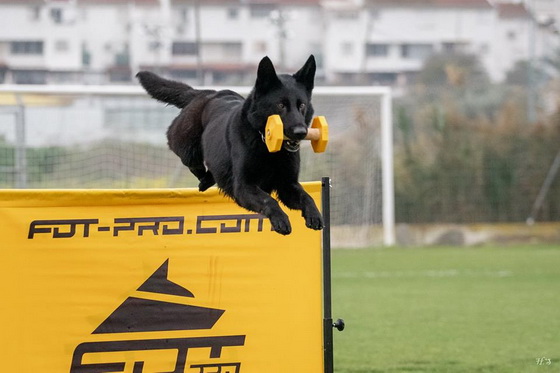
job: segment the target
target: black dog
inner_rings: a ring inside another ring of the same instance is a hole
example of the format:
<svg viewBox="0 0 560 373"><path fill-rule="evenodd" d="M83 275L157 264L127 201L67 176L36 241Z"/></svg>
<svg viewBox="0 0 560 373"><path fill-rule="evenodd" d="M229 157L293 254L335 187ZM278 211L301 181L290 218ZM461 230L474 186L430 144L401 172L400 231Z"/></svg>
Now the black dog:
<svg viewBox="0 0 560 373"><path fill-rule="evenodd" d="M168 145L199 180L199 190L203 191L216 183L223 192L235 200L239 206L264 215L269 218L274 230L285 235L291 233L291 226L288 218L271 194L274 190L278 197L288 208L301 210L307 227L318 230L323 228L322 217L311 197L306 193L298 181L300 165L299 142L305 137L314 111L311 102L316 66L314 57L310 56L302 68L293 75L277 75L273 65L267 56L259 62L256 82L252 91L246 99L232 91L197 90L185 84L161 78L151 72L139 72L137 76L145 90L154 98L182 109L167 131ZM276 153L269 153L262 137L268 117L274 114L280 115L284 125L284 134L289 140L284 142L282 149Z"/></svg>

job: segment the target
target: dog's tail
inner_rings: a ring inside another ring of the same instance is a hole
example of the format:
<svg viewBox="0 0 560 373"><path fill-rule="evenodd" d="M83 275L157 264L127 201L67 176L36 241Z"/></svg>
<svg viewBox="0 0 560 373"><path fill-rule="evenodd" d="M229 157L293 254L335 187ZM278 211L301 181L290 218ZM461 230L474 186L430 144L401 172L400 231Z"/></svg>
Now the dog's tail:
<svg viewBox="0 0 560 373"><path fill-rule="evenodd" d="M143 88L147 91L150 96L159 101L171 104L179 108L184 108L199 92L188 85L180 82L165 79L151 72L145 71L140 71L136 76L139 80Z"/></svg>

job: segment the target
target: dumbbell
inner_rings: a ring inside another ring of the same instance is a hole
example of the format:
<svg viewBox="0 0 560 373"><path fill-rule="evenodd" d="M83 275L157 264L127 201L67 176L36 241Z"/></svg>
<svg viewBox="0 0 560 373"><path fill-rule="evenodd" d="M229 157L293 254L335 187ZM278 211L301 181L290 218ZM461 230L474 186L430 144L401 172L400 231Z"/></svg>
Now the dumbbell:
<svg viewBox="0 0 560 373"><path fill-rule="evenodd" d="M314 118L306 136L304 140L310 140L313 149L315 153L320 153L325 152L328 141L329 134L328 133L328 125L324 116L318 116ZM277 152L281 150L283 141L287 139L284 135L283 127L283 123L279 115L272 115L268 117L265 129L265 142L269 152Z"/></svg>

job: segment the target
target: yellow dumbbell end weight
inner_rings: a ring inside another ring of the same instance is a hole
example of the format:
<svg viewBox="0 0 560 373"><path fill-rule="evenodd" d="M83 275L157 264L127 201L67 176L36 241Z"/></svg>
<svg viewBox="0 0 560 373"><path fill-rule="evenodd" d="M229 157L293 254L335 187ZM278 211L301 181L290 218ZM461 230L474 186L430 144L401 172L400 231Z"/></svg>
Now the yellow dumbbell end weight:
<svg viewBox="0 0 560 373"><path fill-rule="evenodd" d="M328 143L329 137L328 124L324 116L316 116L312 122L311 127L308 131L308 134L306 138L312 136L312 138L310 138L312 147L315 153L320 153L325 152Z"/></svg>
<svg viewBox="0 0 560 373"><path fill-rule="evenodd" d="M281 119L279 115L272 115L268 117L268 118L265 130L265 142L269 152L277 152L281 149L284 136L283 131L283 124Z"/></svg>

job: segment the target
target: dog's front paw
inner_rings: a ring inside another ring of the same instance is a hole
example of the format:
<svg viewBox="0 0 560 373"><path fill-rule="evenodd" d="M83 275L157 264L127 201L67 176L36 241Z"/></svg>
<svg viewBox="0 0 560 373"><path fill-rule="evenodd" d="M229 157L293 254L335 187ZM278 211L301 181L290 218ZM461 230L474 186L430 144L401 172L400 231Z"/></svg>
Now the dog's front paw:
<svg viewBox="0 0 560 373"><path fill-rule="evenodd" d="M306 226L311 229L318 230L320 230L324 228L324 223L322 218L320 214L318 213L310 216L306 216L305 218Z"/></svg>
<svg viewBox="0 0 560 373"><path fill-rule="evenodd" d="M270 221L272 226L272 229L276 232L283 235L287 235L291 233L291 225L287 216L283 215L285 216L276 216L270 217Z"/></svg>
<svg viewBox="0 0 560 373"><path fill-rule="evenodd" d="M326 226L323 222L323 218L320 217L322 216L313 216L315 217L311 217L305 218L305 226L308 228L314 229L317 231L322 229Z"/></svg>
<svg viewBox="0 0 560 373"><path fill-rule="evenodd" d="M215 184L215 181L212 174L210 172L206 172L206 174L200 180L199 187L199 191L202 192L206 191L209 188Z"/></svg>

